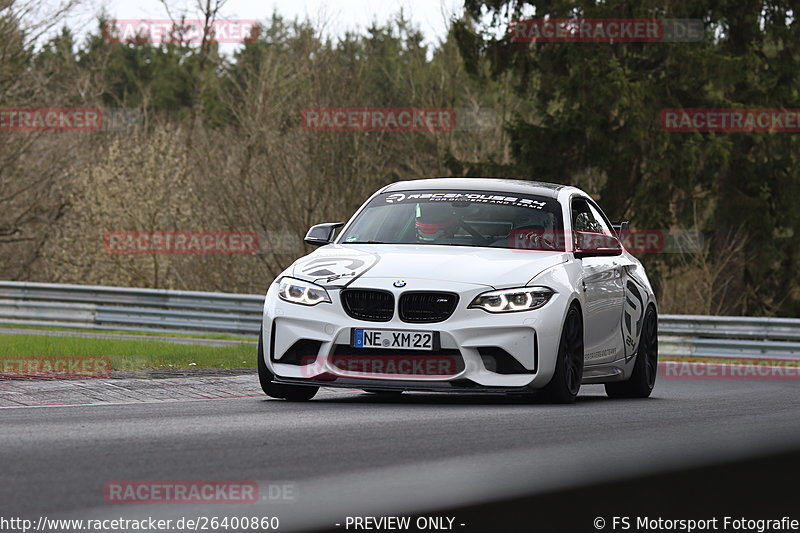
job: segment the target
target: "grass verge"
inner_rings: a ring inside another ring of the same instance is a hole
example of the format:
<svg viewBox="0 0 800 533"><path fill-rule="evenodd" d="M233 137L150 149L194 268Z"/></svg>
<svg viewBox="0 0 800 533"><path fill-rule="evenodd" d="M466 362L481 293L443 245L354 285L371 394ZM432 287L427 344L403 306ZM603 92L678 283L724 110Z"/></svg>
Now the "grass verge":
<svg viewBox="0 0 800 533"><path fill-rule="evenodd" d="M75 328L52 326L37 326L22 324L0 324L0 334L2 334L3 328L54 331L79 332L86 333L136 335L146 337L164 337L187 338L198 338L220 340L237 340L252 341L257 339L258 335L254 334L250 336L240 335L234 335L218 333L177 333L154 331L136 331Z"/></svg>
<svg viewBox="0 0 800 533"><path fill-rule="evenodd" d="M149 340L129 340L74 337L4 334L0 327L0 364L3 358L53 356L106 356L110 358L114 370L132 370L178 368L256 368L256 347L250 344L217 347L200 345L187 345ZM664 356L660 361L737 364L775 365L785 365L787 361L740 358L734 359Z"/></svg>
<svg viewBox="0 0 800 533"><path fill-rule="evenodd" d="M110 358L113 370L131 370L177 368L254 368L256 364L256 347L248 344L221 347L198 345L185 345L154 341L147 341L28 335L0 335L0 361L4 358L51 356L106 356Z"/></svg>

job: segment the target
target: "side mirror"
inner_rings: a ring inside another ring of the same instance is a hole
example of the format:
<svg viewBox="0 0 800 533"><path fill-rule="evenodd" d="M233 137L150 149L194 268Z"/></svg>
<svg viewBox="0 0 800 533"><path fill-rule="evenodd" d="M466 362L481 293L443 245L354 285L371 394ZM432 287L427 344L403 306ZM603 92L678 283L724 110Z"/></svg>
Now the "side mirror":
<svg viewBox="0 0 800 533"><path fill-rule="evenodd" d="M590 232L586 232L576 231L574 242L574 256L579 259L586 257L603 256L615 256L622 254L622 247L618 238L614 236Z"/></svg>
<svg viewBox="0 0 800 533"><path fill-rule="evenodd" d="M331 243L336 229L343 226L345 222L337 222L335 223L324 223L315 225L310 228L305 236L304 241L309 244L315 246L322 246Z"/></svg>

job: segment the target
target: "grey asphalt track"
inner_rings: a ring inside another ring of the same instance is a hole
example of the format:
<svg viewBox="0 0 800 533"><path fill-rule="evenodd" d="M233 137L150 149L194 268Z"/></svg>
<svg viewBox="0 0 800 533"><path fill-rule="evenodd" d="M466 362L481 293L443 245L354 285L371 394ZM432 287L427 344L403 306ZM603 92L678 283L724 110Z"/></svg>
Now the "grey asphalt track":
<svg viewBox="0 0 800 533"><path fill-rule="evenodd" d="M577 403L569 406L540 405L486 397L407 394L397 399L384 399L354 391L322 391L315 400L301 405L258 397L153 403L0 409L0 499L3 516L96 519L126 517L279 516L282 531L329 527L334 529L349 516L420 513L525 494L546 493L590 484L800 449L800 381L682 381L661 379L651 400L612 400L605 397L602 386L584 386ZM111 505L104 500L103 485L111 480L255 480L262 488L261 502L246 505ZM291 487L291 496L277 501L269 500L269 486ZM497 531L524 531L506 524Z"/></svg>

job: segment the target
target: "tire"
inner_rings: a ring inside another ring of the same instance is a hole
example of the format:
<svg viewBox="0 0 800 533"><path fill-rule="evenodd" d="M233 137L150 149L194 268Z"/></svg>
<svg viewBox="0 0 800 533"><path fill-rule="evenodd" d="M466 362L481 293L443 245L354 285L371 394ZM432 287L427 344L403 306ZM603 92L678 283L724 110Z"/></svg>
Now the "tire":
<svg viewBox="0 0 800 533"><path fill-rule="evenodd" d="M301 386L278 384L272 382L274 375L269 371L264 358L263 335L263 330L259 334L258 349L258 361L257 365L260 384L265 394L273 398L283 399L294 402L305 401L309 400L315 396L320 387L312 386Z"/></svg>
<svg viewBox="0 0 800 533"><path fill-rule="evenodd" d="M580 388L583 373L584 357L583 323L581 313L578 307L573 305L569 309L565 318L558 350L555 371L551 380L539 393L540 397L548 403L566 404L574 402Z"/></svg>
<svg viewBox="0 0 800 533"><path fill-rule="evenodd" d="M631 377L625 381L605 384L605 389L608 396L612 398L645 398L649 397L654 387L658 371L658 348L657 325L657 316L654 306L649 306L646 312L642 332L637 350L636 359Z"/></svg>

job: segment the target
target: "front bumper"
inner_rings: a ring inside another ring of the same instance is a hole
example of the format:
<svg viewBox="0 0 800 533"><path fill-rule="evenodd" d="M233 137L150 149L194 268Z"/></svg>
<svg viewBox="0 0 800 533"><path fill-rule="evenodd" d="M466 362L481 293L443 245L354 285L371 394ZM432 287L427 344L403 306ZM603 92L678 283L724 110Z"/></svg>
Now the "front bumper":
<svg viewBox="0 0 800 533"><path fill-rule="evenodd" d="M265 362L279 383L390 390L413 390L443 392L520 392L545 386L552 378L568 298L557 293L543 308L524 312L492 314L479 309L466 309L470 302L478 295L493 288L485 286L417 279L408 280L405 288L393 288L393 279L363 277L349 287L379 289L392 292L397 303L400 295L411 287L416 291L447 291L459 294L459 301L453 315L440 323L408 323L400 320L396 308L393 318L386 322L363 321L350 317L342 307L339 288L328 288L332 302L309 307L282 301L277 296L277 285L272 283L265 301L263 322ZM360 355L360 349L351 349L351 328L358 328L436 332L439 345L434 352L371 349L370 354L414 358L457 357L460 363L453 370L432 375L400 373L393 374L357 371L341 366L335 358L347 354ZM496 364L502 359L513 364Z"/></svg>

